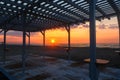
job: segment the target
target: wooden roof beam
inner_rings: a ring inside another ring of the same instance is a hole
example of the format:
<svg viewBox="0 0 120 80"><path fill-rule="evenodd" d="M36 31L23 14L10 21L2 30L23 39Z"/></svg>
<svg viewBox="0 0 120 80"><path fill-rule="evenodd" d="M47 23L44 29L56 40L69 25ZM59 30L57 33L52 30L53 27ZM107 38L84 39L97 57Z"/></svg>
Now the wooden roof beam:
<svg viewBox="0 0 120 80"><path fill-rule="evenodd" d="M15 14L7 20L2 23L4 24L0 24L1 25L5 24L7 22L8 23L16 17L18 17L16 16L24 13L27 13L29 9L30 10L34 8L32 7L39 5L41 1L42 0L40 0L36 3L31 4L31 6L30 7L26 7L26 9L24 10L22 10Z"/></svg>
<svg viewBox="0 0 120 80"><path fill-rule="evenodd" d="M38 16L44 18L51 20L57 21L58 22L67 23L72 22L67 20L66 20L59 17L58 18L57 20L56 16L51 15L49 16L45 16L41 14L31 13L33 12L28 12L28 13L36 16L36 14L38 18ZM44 13L40 11L40 13L42 13L48 15L50 15L45 13Z"/></svg>
<svg viewBox="0 0 120 80"><path fill-rule="evenodd" d="M89 12L79 6L78 6L75 4L70 0L63 0L66 2L70 4L81 11L82 12L88 15L89 15Z"/></svg>
<svg viewBox="0 0 120 80"><path fill-rule="evenodd" d="M75 13L76 16L82 18L80 19L85 19L87 18L74 12L72 12L72 11L67 9L62 6L60 6L56 4L51 1L49 3L55 6L60 9L68 12L69 13L73 14L74 15Z"/></svg>
<svg viewBox="0 0 120 80"><path fill-rule="evenodd" d="M100 9L97 5L96 8L104 17L105 17L109 19L110 19L110 16L109 18L103 10L101 10L101 7Z"/></svg>
<svg viewBox="0 0 120 80"><path fill-rule="evenodd" d="M54 12L54 13L58 14L58 13L57 13L51 9L46 8L40 5L41 2L44 2L44 0L40 0L33 6L42 7L43 9L47 9L48 11L51 11L52 10L52 12ZM61 15L63 16L66 17L65 15ZM68 16L68 18L72 18ZM46 1L46 2L49 2L49 1ZM29 9L32 10L32 9ZM51 2L51 1L50 2ZM60 15L60 14L59 14Z"/></svg>
<svg viewBox="0 0 120 80"><path fill-rule="evenodd" d="M45 9L54 13L64 17L65 18L69 18L66 20L70 21L68 20L73 20L71 21L75 20L76 20L76 19L67 15L62 14L51 9L52 8L47 8L43 6L39 5L36 7L39 7L43 9Z"/></svg>
<svg viewBox="0 0 120 80"><path fill-rule="evenodd" d="M103 16L109 19L111 18L105 15L107 14L100 8L96 5L96 10L100 12ZM90 3L90 0L86 0L87 3Z"/></svg>
<svg viewBox="0 0 120 80"><path fill-rule="evenodd" d="M120 13L120 11L116 5L114 1L115 0L107 0L107 1L113 9L117 14Z"/></svg>
<svg viewBox="0 0 120 80"><path fill-rule="evenodd" d="M34 14L32 15L37 16L51 20L56 21L67 24L68 23L70 22L67 22L53 18L42 15L34 13L27 12L30 14Z"/></svg>
<svg viewBox="0 0 120 80"><path fill-rule="evenodd" d="M115 13L107 15L109 17L113 17L117 15L118 14ZM95 19L99 19L98 20L104 19L104 16L100 16Z"/></svg>
<svg viewBox="0 0 120 80"><path fill-rule="evenodd" d="M0 22L0 26L1 26L5 25L16 17L17 16L10 16L9 18L1 23Z"/></svg>

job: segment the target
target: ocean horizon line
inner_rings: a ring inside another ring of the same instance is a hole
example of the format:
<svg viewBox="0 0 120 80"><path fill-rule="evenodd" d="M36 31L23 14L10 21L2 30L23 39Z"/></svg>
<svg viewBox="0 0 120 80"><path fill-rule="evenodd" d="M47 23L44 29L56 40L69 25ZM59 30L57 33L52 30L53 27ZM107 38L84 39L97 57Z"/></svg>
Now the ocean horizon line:
<svg viewBox="0 0 120 80"><path fill-rule="evenodd" d="M97 43L96 46L97 47L103 48L101 47L106 48L104 47L109 48L119 48L119 44L117 43ZM80 43L82 44L78 43L71 43L71 47L89 47L89 44L87 43ZM67 44L62 43L58 45L54 45L54 46L67 47L69 45ZM31 44L31 46L42 46L44 44ZM23 44L10 43L6 43L9 45L21 45ZM46 44L46 46L52 46L50 44ZM27 43L27 45L28 45L28 44Z"/></svg>

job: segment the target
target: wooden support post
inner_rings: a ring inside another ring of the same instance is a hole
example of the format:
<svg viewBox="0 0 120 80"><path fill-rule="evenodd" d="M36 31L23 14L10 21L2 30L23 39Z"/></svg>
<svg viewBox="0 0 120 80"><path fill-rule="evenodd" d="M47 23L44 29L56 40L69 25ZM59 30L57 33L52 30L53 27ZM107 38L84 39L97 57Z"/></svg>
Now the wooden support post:
<svg viewBox="0 0 120 80"><path fill-rule="evenodd" d="M28 38L28 44L30 48L30 31L29 33L29 38L28 36L29 40Z"/></svg>
<svg viewBox="0 0 120 80"><path fill-rule="evenodd" d="M91 0L89 5L89 9L90 13L89 11L90 23L90 60L89 71L90 79L93 80L98 80L98 71L96 65L96 27L95 14L95 9L96 1L98 0Z"/></svg>
<svg viewBox="0 0 120 80"><path fill-rule="evenodd" d="M43 30L44 31L41 31L42 36L43 34L43 42L44 52L45 50L45 44L46 46L45 41L45 30ZM45 57L45 53L43 53L42 55L43 59Z"/></svg>
<svg viewBox="0 0 120 80"><path fill-rule="evenodd" d="M23 32L23 47L22 60L22 67L23 71L22 69L24 75L25 72L25 60L26 56L25 58L26 50L26 33L24 29Z"/></svg>
<svg viewBox="0 0 120 80"><path fill-rule="evenodd" d="M26 35L28 38L28 46L30 46L30 32L27 33L26 31Z"/></svg>
<svg viewBox="0 0 120 80"><path fill-rule="evenodd" d="M22 73L24 77L25 73L25 68L26 60L25 62L26 58L26 27L25 29L26 25L25 27L26 21L25 23L26 19L25 21L26 17L24 13L23 18L23 41L22 52L23 50L22 55Z"/></svg>
<svg viewBox="0 0 120 80"><path fill-rule="evenodd" d="M41 32L43 36L43 47L45 47L45 30L41 31Z"/></svg>
<svg viewBox="0 0 120 80"><path fill-rule="evenodd" d="M68 25L65 27L68 33L68 47L67 51L68 55L68 61L70 61L71 56L70 52L71 46L70 33L70 25Z"/></svg>
<svg viewBox="0 0 120 80"><path fill-rule="evenodd" d="M120 13L118 13L117 16L118 23L119 33L119 51L120 49Z"/></svg>
<svg viewBox="0 0 120 80"><path fill-rule="evenodd" d="M4 31L4 37L3 48L4 46L3 51L3 64L7 63L6 62L6 34L7 30L5 28Z"/></svg>

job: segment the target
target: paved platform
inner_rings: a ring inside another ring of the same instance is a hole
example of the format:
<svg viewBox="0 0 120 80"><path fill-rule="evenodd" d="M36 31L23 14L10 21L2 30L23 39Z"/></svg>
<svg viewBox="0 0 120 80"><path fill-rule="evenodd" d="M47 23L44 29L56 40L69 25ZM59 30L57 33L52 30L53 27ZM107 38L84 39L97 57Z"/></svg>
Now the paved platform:
<svg viewBox="0 0 120 80"><path fill-rule="evenodd" d="M13 76L18 80L31 80L35 79L42 80L90 80L89 77L89 64L85 63L86 64L81 64L78 62L73 61L69 61L62 59L55 58L53 57L49 57L45 56L44 58L38 55L31 55L27 56L26 61L26 70L24 76L22 74L22 70L21 55L16 55L18 56L11 56L7 57L8 60L5 65L1 65L6 69L6 71L9 73ZM120 79L119 75L120 73L120 69L115 68L105 67L106 68L102 71L100 71L99 80L110 80L108 79L118 80Z"/></svg>

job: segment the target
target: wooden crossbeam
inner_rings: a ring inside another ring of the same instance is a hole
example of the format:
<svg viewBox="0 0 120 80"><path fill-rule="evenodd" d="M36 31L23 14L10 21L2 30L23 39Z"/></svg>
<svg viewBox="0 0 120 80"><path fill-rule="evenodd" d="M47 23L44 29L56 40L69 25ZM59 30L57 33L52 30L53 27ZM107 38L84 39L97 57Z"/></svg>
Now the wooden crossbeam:
<svg viewBox="0 0 120 80"><path fill-rule="evenodd" d="M79 6L79 7L70 0L66 0L64 1L70 4L81 11L88 15L89 15L89 12Z"/></svg>
<svg viewBox="0 0 120 80"><path fill-rule="evenodd" d="M70 13L77 16L79 18L83 19L83 20L87 18L74 12L72 12L72 11L67 9L62 6L58 5L54 3L51 2L53 1L49 2L51 4L59 8L60 9L61 9ZM79 19L78 21L80 21Z"/></svg>
<svg viewBox="0 0 120 80"><path fill-rule="evenodd" d="M108 17L106 13L100 8L96 5L96 10L100 12L103 16L109 19L111 18L109 17ZM87 3L90 3L90 0L86 0Z"/></svg>
<svg viewBox="0 0 120 80"><path fill-rule="evenodd" d="M116 13L120 13L120 11L116 5L114 1L115 0L107 0L107 1L114 10Z"/></svg>

